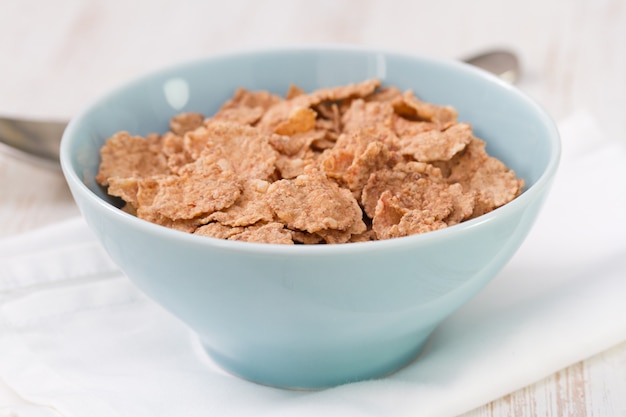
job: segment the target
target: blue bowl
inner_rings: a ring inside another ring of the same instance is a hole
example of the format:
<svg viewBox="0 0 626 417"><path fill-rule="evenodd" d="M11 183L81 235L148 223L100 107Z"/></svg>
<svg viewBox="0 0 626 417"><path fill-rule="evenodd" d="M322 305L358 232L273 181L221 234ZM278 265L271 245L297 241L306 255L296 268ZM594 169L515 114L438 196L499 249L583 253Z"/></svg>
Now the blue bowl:
<svg viewBox="0 0 626 417"><path fill-rule="evenodd" d="M229 371L244 378L274 387L319 388L387 375L413 360L435 327L485 286L507 263L524 240L542 206L556 172L560 154L559 134L551 118L529 98L499 79L462 63L353 47L299 47L232 53L182 64L136 79L94 102L71 121L62 138L61 161L64 175L84 217L112 258L137 286L194 330L211 358ZM425 101L455 106L460 120L472 123L476 135L487 142L487 150L510 167L527 182L523 193L516 200L481 217L438 231L391 240L337 245L272 245L220 240L171 230L137 218L118 209L94 180L99 164L99 149L107 138L121 129L137 135L167 131L170 117L186 110L212 115L238 86L284 94L291 82L307 90L356 82L379 77L385 84L412 90Z"/></svg>

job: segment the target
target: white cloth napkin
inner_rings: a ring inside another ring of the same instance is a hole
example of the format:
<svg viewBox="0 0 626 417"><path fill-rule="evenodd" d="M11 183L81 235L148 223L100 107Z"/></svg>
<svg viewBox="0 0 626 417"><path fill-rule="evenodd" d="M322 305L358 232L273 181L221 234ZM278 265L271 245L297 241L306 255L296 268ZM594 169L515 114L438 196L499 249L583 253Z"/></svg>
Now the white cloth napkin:
<svg viewBox="0 0 626 417"><path fill-rule="evenodd" d="M385 379L356 383L319 391L291 391L256 385L223 372L205 356L194 336L185 326L135 289L103 252L80 218L0 242L0 377L25 403L4 409L20 416L108 417L211 416L452 416L467 411L534 382L569 365L626 340L626 151L619 142L605 139L589 114L581 111L560 124L564 150L561 168L543 213L524 245L503 272L483 291L436 330L417 361Z"/></svg>

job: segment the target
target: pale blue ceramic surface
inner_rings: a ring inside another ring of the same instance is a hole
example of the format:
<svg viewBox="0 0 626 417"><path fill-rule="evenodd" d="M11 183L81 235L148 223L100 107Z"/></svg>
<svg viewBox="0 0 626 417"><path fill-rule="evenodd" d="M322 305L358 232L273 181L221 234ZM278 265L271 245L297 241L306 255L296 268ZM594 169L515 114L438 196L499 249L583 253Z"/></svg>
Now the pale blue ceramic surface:
<svg viewBox="0 0 626 417"><path fill-rule="evenodd" d="M62 138L61 163L69 186L85 218L108 252L136 285L195 330L211 356L230 371L251 380L277 386L317 388L389 374L413 359L435 326L475 294L501 270L521 244L537 216L557 168L560 151L558 132L550 117L523 94L494 77L460 63L350 47L311 47L275 49L218 56L176 66L131 82L99 100L73 119ZM120 129L136 134L166 131L170 116L183 111L198 111L210 116L238 87L284 93L292 82L308 90L374 78L403 89L411 89L424 100L457 107L460 120L473 124L476 135L488 141L488 152L500 158L526 180L527 188L514 202L474 220L441 231L385 241L338 245L286 246L226 241L180 233L137 219L112 205L93 179L99 162L99 149L107 137Z"/></svg>

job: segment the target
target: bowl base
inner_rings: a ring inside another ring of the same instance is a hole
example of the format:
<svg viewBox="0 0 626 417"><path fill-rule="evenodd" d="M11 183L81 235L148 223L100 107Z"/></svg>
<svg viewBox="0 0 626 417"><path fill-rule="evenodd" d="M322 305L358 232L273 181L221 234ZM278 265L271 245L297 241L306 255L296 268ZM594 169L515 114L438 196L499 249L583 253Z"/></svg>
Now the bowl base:
<svg viewBox="0 0 626 417"><path fill-rule="evenodd" d="M392 352L378 352L371 355L366 360L324 361L317 359L306 360L289 358L289 355L283 355L282 360L268 360L262 354L252 361L244 361L238 360L230 355L224 355L212 348L209 344L200 342L204 351L213 363L229 374L254 383L275 388L304 391L315 391L355 382L384 378L395 373L415 361L421 352L427 338L421 338L419 343L398 350L396 345ZM354 352L358 356L364 357L362 352Z"/></svg>

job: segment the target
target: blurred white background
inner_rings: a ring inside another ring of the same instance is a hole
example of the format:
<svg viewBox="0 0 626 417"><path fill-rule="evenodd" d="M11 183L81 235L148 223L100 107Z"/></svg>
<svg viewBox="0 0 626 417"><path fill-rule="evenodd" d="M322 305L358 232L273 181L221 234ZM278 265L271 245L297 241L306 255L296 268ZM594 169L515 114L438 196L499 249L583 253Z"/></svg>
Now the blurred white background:
<svg viewBox="0 0 626 417"><path fill-rule="evenodd" d="M3 0L0 9L0 112L68 118L90 100L117 84L149 70L214 53L237 49L290 44L341 43L373 46L446 58L457 58L492 47L510 47L518 53L524 66L524 76L518 86L535 98L559 119L582 107L597 109L598 117L611 133L626 132L626 82L626 3L621 0L528 0L524 1L480 0L401 1L397 0L319 0L314 2L281 0L252 1L148 0Z"/></svg>

